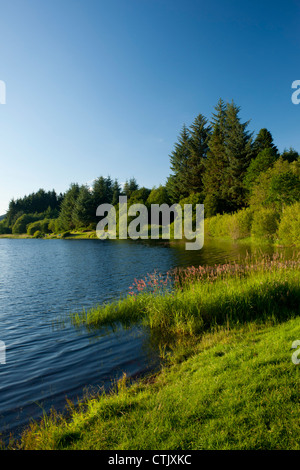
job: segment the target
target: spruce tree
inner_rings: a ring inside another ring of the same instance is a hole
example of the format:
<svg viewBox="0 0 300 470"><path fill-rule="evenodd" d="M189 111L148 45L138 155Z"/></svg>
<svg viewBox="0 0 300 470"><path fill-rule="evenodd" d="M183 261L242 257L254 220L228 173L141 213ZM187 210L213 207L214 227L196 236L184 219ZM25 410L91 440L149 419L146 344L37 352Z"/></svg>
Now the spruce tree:
<svg viewBox="0 0 300 470"><path fill-rule="evenodd" d="M85 186L81 186L79 193L74 206L72 214L72 218L73 222L77 228L82 227L86 227L92 223L95 223L96 215L96 207L94 203L94 199L93 195L87 186L83 185Z"/></svg>
<svg viewBox="0 0 300 470"><path fill-rule="evenodd" d="M243 180L247 169L251 160L252 154L252 135L247 130L250 121L242 123L239 117L240 108L233 102L227 104L226 111L226 125L225 152L227 163L225 171L225 182L222 193L223 197L228 203L228 211L234 211L243 207L246 205L246 189Z"/></svg>
<svg viewBox="0 0 300 470"><path fill-rule="evenodd" d="M190 152L186 174L183 177L190 193L201 193L203 190L203 178L207 156L209 139L210 137L211 129L206 118L200 113L195 119L189 129L190 133L189 148Z"/></svg>
<svg viewBox="0 0 300 470"><path fill-rule="evenodd" d="M224 194L225 180L227 161L225 152L226 128L226 106L223 100L220 99L215 108L215 113L213 113L211 123L212 131L208 143L209 148L207 153L207 157L205 167L205 172L203 178L204 192L205 198L204 202L206 215L211 216L217 213L223 213L226 209L226 202Z"/></svg>
<svg viewBox="0 0 300 470"><path fill-rule="evenodd" d="M191 155L190 143L190 139L191 141L189 130L184 124L178 138L178 141L175 145L170 157L171 169L173 173L170 176L167 183L167 187L170 198L172 202L177 202L181 199L188 196L190 191L189 184L187 176L189 168L189 163Z"/></svg>
<svg viewBox="0 0 300 470"><path fill-rule="evenodd" d="M272 133L265 128L262 128L258 133L254 141L253 146L253 156L255 157L262 151L267 148L269 148L273 150L275 154L278 154L278 150L273 141Z"/></svg>
<svg viewBox="0 0 300 470"><path fill-rule="evenodd" d="M76 183L72 183L68 191L67 191L61 204L61 207L59 219L59 223L63 230L67 230L75 228L75 223L73 219L73 210L80 191L79 185Z"/></svg>

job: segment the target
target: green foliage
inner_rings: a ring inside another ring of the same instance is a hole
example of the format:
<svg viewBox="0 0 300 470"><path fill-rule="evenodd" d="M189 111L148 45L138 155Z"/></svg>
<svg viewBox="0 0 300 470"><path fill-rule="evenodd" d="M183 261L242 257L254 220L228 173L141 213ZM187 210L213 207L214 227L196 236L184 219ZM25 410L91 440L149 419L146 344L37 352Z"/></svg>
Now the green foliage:
<svg viewBox="0 0 300 470"><path fill-rule="evenodd" d="M229 231L228 235L234 240L249 237L251 234L251 230L253 219L253 210L250 208L244 208L229 216L228 225Z"/></svg>
<svg viewBox="0 0 300 470"><path fill-rule="evenodd" d="M34 238L43 238L43 235L41 231L39 230L37 230L33 235Z"/></svg>
<svg viewBox="0 0 300 470"><path fill-rule="evenodd" d="M140 188L133 191L132 190L130 197L127 202L128 204L128 206L130 206L134 204L146 204L148 198L151 192L151 190L147 188L143 187Z"/></svg>
<svg viewBox="0 0 300 470"><path fill-rule="evenodd" d="M75 205L77 199L79 195L80 189L79 185L76 183L71 183L70 187L66 193L62 202L61 207L59 218L60 219L59 224L64 230L71 229L75 228L75 223L73 219L73 212Z"/></svg>
<svg viewBox="0 0 300 470"><path fill-rule="evenodd" d="M7 221L8 220L4 219L0 221L0 235L7 234L11 234L12 232L11 228L7 225Z"/></svg>
<svg viewBox="0 0 300 470"><path fill-rule="evenodd" d="M165 203L169 204L170 202L168 196L167 190L165 186L160 185L158 188L154 187L152 189L147 199L146 204L149 208L152 204L156 204L161 205Z"/></svg>
<svg viewBox="0 0 300 470"><path fill-rule="evenodd" d="M281 155L281 157L285 160L286 160L290 163L291 163L298 160L299 158L299 153L293 148L291 147L287 150L286 148Z"/></svg>
<svg viewBox="0 0 300 470"><path fill-rule="evenodd" d="M264 172L260 173L257 179L255 184L252 188L251 196L249 202L250 206L257 209L266 205L267 204L271 205L271 201L269 199L269 192L272 178L277 175L279 175L288 172L290 169L290 164L284 160L280 156L276 161L269 169Z"/></svg>
<svg viewBox="0 0 300 470"><path fill-rule="evenodd" d="M65 238L70 236L71 234L71 232L70 231L66 231L61 234L61 238Z"/></svg>
<svg viewBox="0 0 300 470"><path fill-rule="evenodd" d="M28 214L23 214L17 219L12 228L12 233L15 234L22 234L27 232L27 225L37 220L38 220L39 216L38 215Z"/></svg>
<svg viewBox="0 0 300 470"><path fill-rule="evenodd" d="M251 161L246 171L244 182L246 188L250 190L252 186L255 182L260 174L264 172L274 164L278 157L278 156L274 150L270 148L266 148L259 153L256 158Z"/></svg>
<svg viewBox="0 0 300 470"><path fill-rule="evenodd" d="M63 231L63 227L62 226L60 217L55 219L50 219L48 224L48 228L50 232L57 233Z"/></svg>
<svg viewBox="0 0 300 470"><path fill-rule="evenodd" d="M271 203L275 203L279 207L286 205L291 204L295 202L300 201L300 177L296 175L291 171L287 171L287 172L273 176L270 182L269 192L268 199Z"/></svg>
<svg viewBox="0 0 300 470"><path fill-rule="evenodd" d="M28 225L27 226L27 234L32 236L33 235L34 235L36 231L40 231L44 234L52 232L51 231L51 229L49 229L49 219L42 219L44 220L39 220L31 223Z"/></svg>
<svg viewBox="0 0 300 470"><path fill-rule="evenodd" d="M129 200L132 194L139 189L139 185L137 183L135 178L134 177L130 179L129 178L129 182L127 179L124 185L123 192L124 195L127 196L128 200Z"/></svg>
<svg viewBox="0 0 300 470"><path fill-rule="evenodd" d="M259 238L268 240L273 241L276 235L278 227L280 217L277 211L271 208L260 208L259 210L255 210L253 214L253 220L251 230L251 235L255 238Z"/></svg>
<svg viewBox="0 0 300 470"><path fill-rule="evenodd" d="M213 116L211 136L209 142L209 147L203 180L204 184L205 199L204 204L208 205L207 215L211 216L220 213L234 211L245 206L246 200L246 190L243 183L243 179L252 155L251 140L251 136L247 130L248 122L242 123L239 116L240 108L233 103L226 104L221 99L215 109L217 111Z"/></svg>
<svg viewBox="0 0 300 470"><path fill-rule="evenodd" d="M278 228L278 237L280 241L286 244L292 244L300 247L300 201L293 204L284 208L280 221Z"/></svg>
<svg viewBox="0 0 300 470"><path fill-rule="evenodd" d="M95 204L95 195L93 195L87 186L81 186L76 200L74 206L72 213L72 222L76 228L84 226L85 227L92 223L96 221L96 210L97 206Z"/></svg>
<svg viewBox="0 0 300 470"><path fill-rule="evenodd" d="M60 205L63 199L63 194L57 195L55 191L46 192L41 188L37 193L33 193L29 195L19 199L15 200L11 200L9 204L9 208L7 214L7 220L8 226L12 226L16 221L22 214L45 213L45 217L53 217L57 216L60 208Z"/></svg>
<svg viewBox="0 0 300 470"><path fill-rule="evenodd" d="M253 151L254 157L258 155L258 154L266 149L271 149L274 154L278 154L278 150L273 141L273 138L271 133L265 128L264 128L259 131L253 144Z"/></svg>
<svg viewBox="0 0 300 470"><path fill-rule="evenodd" d="M205 169L205 162L208 150L208 145L211 129L206 118L203 115L199 114L188 129L184 124L173 151L170 156L170 160L172 173L168 179L167 188L170 199L172 203L177 202L181 199L189 196L190 193L202 192L203 188L203 177Z"/></svg>

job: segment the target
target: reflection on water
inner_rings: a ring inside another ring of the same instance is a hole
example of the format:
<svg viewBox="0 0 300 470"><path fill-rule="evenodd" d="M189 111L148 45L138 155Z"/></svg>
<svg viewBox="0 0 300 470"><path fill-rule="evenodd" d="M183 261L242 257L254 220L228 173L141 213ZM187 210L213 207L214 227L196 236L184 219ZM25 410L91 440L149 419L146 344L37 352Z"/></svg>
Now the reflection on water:
<svg viewBox="0 0 300 470"><path fill-rule="evenodd" d="M82 397L84 389L106 388L124 372L133 377L158 365L157 343L151 346L151 340L145 331L137 327L125 331L121 329L109 336L96 332L78 331L67 323L64 328L55 328L57 318L66 317L69 313L126 295L134 278L142 278L148 273L156 271L164 273L178 266L217 264L241 259L253 251L251 245L228 242L206 241L203 249L198 252L185 250L184 246L165 246L161 243L124 241L76 240L24 240L0 239L0 340L6 343L6 365L0 364L0 432L15 432L28 422L29 418L36 419L51 408L63 409L66 397L75 400ZM264 250L272 254L273 248L264 246Z"/></svg>

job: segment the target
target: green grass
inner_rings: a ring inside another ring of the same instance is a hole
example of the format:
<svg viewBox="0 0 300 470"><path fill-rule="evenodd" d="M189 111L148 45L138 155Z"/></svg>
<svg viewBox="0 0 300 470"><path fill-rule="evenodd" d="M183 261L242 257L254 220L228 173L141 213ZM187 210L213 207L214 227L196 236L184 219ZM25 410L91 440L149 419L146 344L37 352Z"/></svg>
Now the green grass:
<svg viewBox="0 0 300 470"><path fill-rule="evenodd" d="M84 325L88 328L110 327L118 323L126 327L140 322L154 330L171 335L182 334L193 336L208 330L217 325L234 325L251 321L255 321L263 323L271 318L282 321L290 318L298 308L300 304L300 282L299 277L300 259L285 261L279 259L271 260L263 258L258 262L248 260L243 266L235 265L228 265L187 270L175 273L175 288L170 291L164 290L164 285L156 279L157 294L142 291L137 295L128 296L124 299L74 314L72 318L74 325ZM149 280L145 279L143 284L148 285Z"/></svg>
<svg viewBox="0 0 300 470"><path fill-rule="evenodd" d="M24 435L21 449L149 449L153 450L228 449L299 449L299 368L291 362L291 343L299 337L300 322L297 318L276 326L260 326L253 324L230 330L225 328L218 332L206 334L187 360L164 369L157 375L129 386L125 376L118 384L117 390L113 393L92 398L78 407L70 407L67 419L54 414L39 425L33 424L30 431Z"/></svg>
<svg viewBox="0 0 300 470"><path fill-rule="evenodd" d="M289 260L261 258L260 260L249 259L244 265L229 265L176 271L172 276L173 283L168 292L159 275L152 277L151 292L146 291L147 282L137 281L131 289L132 295L118 301L72 315L74 325L89 328L129 327L136 323L145 325L150 330L152 340L162 351L162 364L159 372L132 384L125 376L113 387L111 393L89 397L76 406L69 404L68 412L60 416L54 412L25 431L20 442L11 444L9 448L34 449L138 449L165 450L217 449L300 449L299 422L300 417L299 394L299 367L292 362L291 344L300 338L300 319L299 314L300 296L299 259Z"/></svg>

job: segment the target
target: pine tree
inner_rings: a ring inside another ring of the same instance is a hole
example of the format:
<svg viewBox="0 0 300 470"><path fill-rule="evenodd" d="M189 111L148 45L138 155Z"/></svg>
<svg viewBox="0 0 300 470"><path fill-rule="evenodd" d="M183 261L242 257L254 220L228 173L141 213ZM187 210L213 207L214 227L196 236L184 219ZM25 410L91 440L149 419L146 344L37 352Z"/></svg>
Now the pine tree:
<svg viewBox="0 0 300 470"><path fill-rule="evenodd" d="M208 146L211 130L207 120L202 114L199 114L189 128L190 133L189 148L190 152L187 171L183 178L186 184L189 189L189 193L201 193L203 190L203 177L205 169L205 163L207 158Z"/></svg>
<svg viewBox="0 0 300 470"><path fill-rule="evenodd" d="M72 214L72 218L73 222L77 228L82 227L87 227L90 223L95 223L96 215L96 207L94 203L94 199L93 195L87 186L81 186L79 193L74 206Z"/></svg>
<svg viewBox="0 0 300 470"><path fill-rule="evenodd" d="M111 204L115 206L116 205L119 203L119 197L121 194L121 188L119 183L117 179L115 179L115 180L112 187L112 199Z"/></svg>
<svg viewBox="0 0 300 470"><path fill-rule="evenodd" d="M225 182L222 193L224 199L228 200L228 210L234 211L243 207L246 205L246 189L243 180L247 169L251 160L252 154L252 136L247 130L250 121L242 123L239 117L240 108L232 102L227 104L226 111L226 140L225 153L227 162L227 166L225 172Z"/></svg>
<svg viewBox="0 0 300 470"><path fill-rule="evenodd" d="M129 199L134 191L138 190L139 188L135 178L133 177L128 180L130 181L126 180L126 181L123 188L123 194Z"/></svg>
<svg viewBox="0 0 300 470"><path fill-rule="evenodd" d="M171 169L173 173L169 178L167 183L167 187L170 198L172 202L177 202L181 199L188 196L190 191L189 183L187 178L187 174L189 169L189 163L191 155L190 142L191 139L189 131L185 124L183 127L178 138L178 142L176 143L173 151L170 156Z"/></svg>
<svg viewBox="0 0 300 470"><path fill-rule="evenodd" d="M267 148L271 148L274 152L276 154L278 154L278 150L273 141L273 138L271 133L266 128L262 128L258 133L255 140L253 144L253 154L254 158L262 151Z"/></svg>
<svg viewBox="0 0 300 470"><path fill-rule="evenodd" d="M207 153L207 157L205 167L205 172L203 178L204 190L205 198L204 202L206 215L211 216L217 213L223 213L226 209L226 202L224 189L227 163L225 148L226 132L226 106L223 100L220 99L215 108L211 121L212 131L208 143L209 148Z"/></svg>
<svg viewBox="0 0 300 470"><path fill-rule="evenodd" d="M60 217L59 215L60 222L60 226L65 230L67 230L75 228L75 224L73 218L73 210L80 191L79 185L76 183L72 183L68 191L67 191L61 204Z"/></svg>

